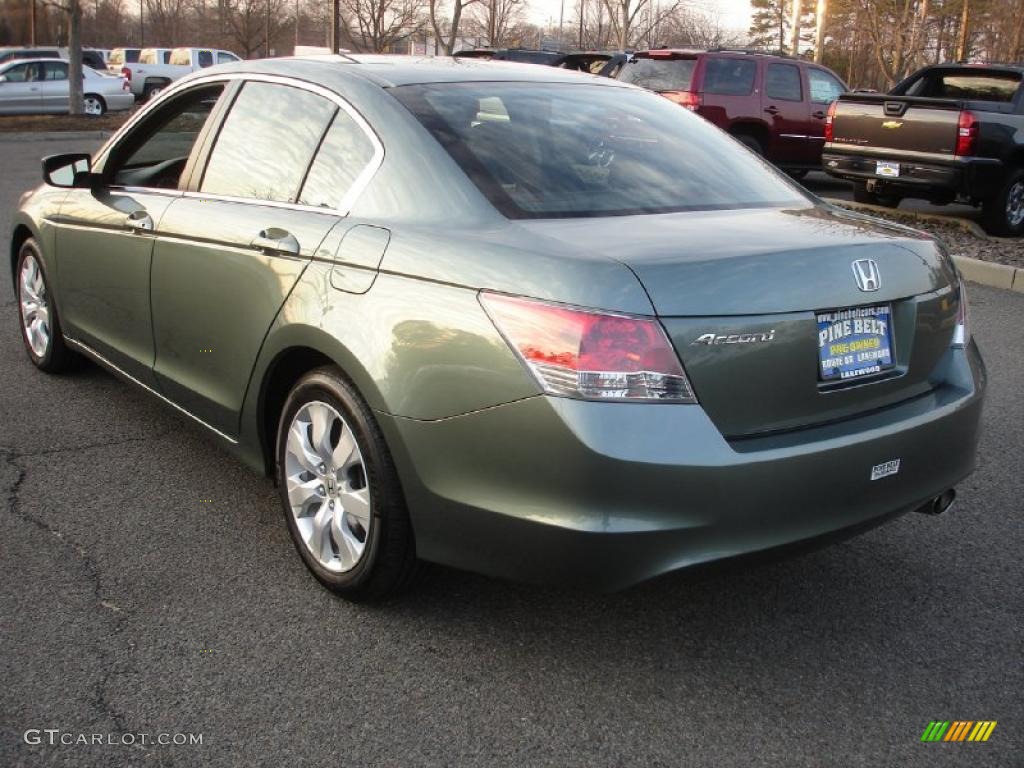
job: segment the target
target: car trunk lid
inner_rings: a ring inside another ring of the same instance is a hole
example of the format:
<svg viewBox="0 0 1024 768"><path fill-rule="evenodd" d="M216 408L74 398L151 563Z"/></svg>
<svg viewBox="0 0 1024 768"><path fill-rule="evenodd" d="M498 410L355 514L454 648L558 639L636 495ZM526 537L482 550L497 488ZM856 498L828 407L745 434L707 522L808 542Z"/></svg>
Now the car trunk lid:
<svg viewBox="0 0 1024 768"><path fill-rule="evenodd" d="M725 436L732 438L802 427L849 417L925 393L934 386L933 375L949 347L956 318L955 274L933 243L910 230L820 208L796 210L705 211L605 221L600 227L591 220L530 222L523 225L574 248L603 253L628 265L644 286L683 363L700 402ZM876 374L845 380L823 380L819 366L819 313L878 306L891 330L891 367ZM859 290L853 263L868 258L877 266L879 283L873 291Z"/></svg>

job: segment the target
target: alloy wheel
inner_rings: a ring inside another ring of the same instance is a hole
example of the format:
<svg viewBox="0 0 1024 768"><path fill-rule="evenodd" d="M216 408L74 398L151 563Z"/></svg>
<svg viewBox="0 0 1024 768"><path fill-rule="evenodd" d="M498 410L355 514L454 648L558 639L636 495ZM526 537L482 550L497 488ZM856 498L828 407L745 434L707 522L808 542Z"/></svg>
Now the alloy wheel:
<svg viewBox="0 0 1024 768"><path fill-rule="evenodd" d="M50 313L47 297L46 287L41 268L35 256L30 253L23 259L20 276L20 306L25 336L34 355L39 358L44 358L50 346L51 334Z"/></svg>
<svg viewBox="0 0 1024 768"><path fill-rule="evenodd" d="M85 98L83 103L85 115L100 116L103 114L103 105L98 98L90 96Z"/></svg>
<svg viewBox="0 0 1024 768"><path fill-rule="evenodd" d="M372 524L371 495L363 456L350 425L332 405L321 401L311 401L303 405L293 417L287 433L284 474L289 504L299 535L309 552L322 567L333 572L346 572L355 567L363 556Z"/></svg>
<svg viewBox="0 0 1024 768"><path fill-rule="evenodd" d="M1012 228L1018 228L1024 221L1024 181L1017 181L1011 187L1007 196L1006 211L1006 220L1008 225Z"/></svg>

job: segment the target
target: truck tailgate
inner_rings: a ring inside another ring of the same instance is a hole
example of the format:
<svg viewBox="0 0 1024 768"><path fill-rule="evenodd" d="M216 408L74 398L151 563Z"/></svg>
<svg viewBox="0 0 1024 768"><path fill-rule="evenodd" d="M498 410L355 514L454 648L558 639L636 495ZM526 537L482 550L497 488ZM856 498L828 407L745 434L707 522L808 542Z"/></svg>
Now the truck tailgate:
<svg viewBox="0 0 1024 768"><path fill-rule="evenodd" d="M867 147L919 154L954 156L957 144L959 116L962 108L961 101L868 94L851 94L841 96L836 105L833 120L833 132L832 149Z"/></svg>

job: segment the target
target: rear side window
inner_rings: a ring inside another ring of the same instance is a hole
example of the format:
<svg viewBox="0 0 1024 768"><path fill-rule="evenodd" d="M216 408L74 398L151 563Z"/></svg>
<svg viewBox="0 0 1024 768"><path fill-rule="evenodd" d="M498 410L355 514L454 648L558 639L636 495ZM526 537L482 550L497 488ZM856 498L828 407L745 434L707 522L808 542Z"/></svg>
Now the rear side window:
<svg viewBox="0 0 1024 768"><path fill-rule="evenodd" d="M203 50L198 52L198 61L200 68L205 68L213 65L213 56L212 52Z"/></svg>
<svg viewBox="0 0 1024 768"><path fill-rule="evenodd" d="M809 67L808 72L810 99L815 104L829 104L840 96L846 89L842 83L825 71Z"/></svg>
<svg viewBox="0 0 1024 768"><path fill-rule="evenodd" d="M136 49L126 50L124 53L124 59L125 63L138 63L139 58L140 54L140 50Z"/></svg>
<svg viewBox="0 0 1024 768"><path fill-rule="evenodd" d="M765 94L770 98L794 101L802 101L802 91L800 73L798 66L788 64L769 64L766 69L765 80Z"/></svg>
<svg viewBox="0 0 1024 768"><path fill-rule="evenodd" d="M310 169L298 200L300 204L336 209L373 157L374 147L367 135L347 112L339 108Z"/></svg>
<svg viewBox="0 0 1024 768"><path fill-rule="evenodd" d="M68 65L64 63L54 62L44 62L45 76L45 81L68 80Z"/></svg>
<svg viewBox="0 0 1024 768"><path fill-rule="evenodd" d="M702 91L708 94L731 95L749 95L753 91L757 68L756 61L730 58L712 58L707 59L705 65Z"/></svg>
<svg viewBox="0 0 1024 768"><path fill-rule="evenodd" d="M221 129L209 160L201 186L201 192L241 198L294 203L313 155L336 109L332 103L317 95L298 88L259 82L247 82L236 99Z"/></svg>
<svg viewBox="0 0 1024 768"><path fill-rule="evenodd" d="M27 82L41 79L37 72L38 65L31 63L13 66L4 71L7 82Z"/></svg>
<svg viewBox="0 0 1024 768"><path fill-rule="evenodd" d="M655 91L690 91L694 71L697 59L655 59L639 57L624 64L618 76L619 80Z"/></svg>
<svg viewBox="0 0 1024 768"><path fill-rule="evenodd" d="M187 66L191 64L191 54L189 49L174 49L171 53L170 63L174 65L182 65Z"/></svg>
<svg viewBox="0 0 1024 768"><path fill-rule="evenodd" d="M157 64L157 52L150 49L146 49L140 54L139 63L148 64Z"/></svg>

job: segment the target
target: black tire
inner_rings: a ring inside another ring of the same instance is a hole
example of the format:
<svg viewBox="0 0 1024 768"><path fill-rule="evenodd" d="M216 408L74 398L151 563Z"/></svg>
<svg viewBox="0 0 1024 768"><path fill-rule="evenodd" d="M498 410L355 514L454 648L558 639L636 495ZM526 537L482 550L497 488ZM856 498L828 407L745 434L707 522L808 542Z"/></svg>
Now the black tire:
<svg viewBox="0 0 1024 768"><path fill-rule="evenodd" d="M293 387L285 403L277 429L276 476L287 526L300 557L315 577L328 589L349 600L363 602L379 601L394 596L409 586L419 570L413 533L399 479L383 435L370 410L351 384L335 368L325 367L309 372ZM303 540L290 504L285 473L288 432L295 416L305 405L317 401L326 403L335 409L350 428L361 453L366 486L370 492L370 526L366 533L362 555L350 570L341 572L331 570L320 563Z"/></svg>
<svg viewBox="0 0 1024 768"><path fill-rule="evenodd" d="M745 133L734 134L734 138L745 146L759 156L764 157L765 155L765 148L759 139L752 135Z"/></svg>
<svg viewBox="0 0 1024 768"><path fill-rule="evenodd" d="M143 102L147 102L159 95L166 86L164 83L151 83L144 86L143 95Z"/></svg>
<svg viewBox="0 0 1024 768"><path fill-rule="evenodd" d="M997 194L982 203L982 224L986 232L994 236L1017 237L1024 235L1024 218L1015 220L1024 210L1024 169L1016 169L1010 173Z"/></svg>
<svg viewBox="0 0 1024 768"><path fill-rule="evenodd" d="M855 182L853 189L853 198L855 202L863 204L868 204L891 208L897 208L902 200L902 197L898 195L886 195L868 191L867 186L865 182Z"/></svg>
<svg viewBox="0 0 1024 768"><path fill-rule="evenodd" d="M87 112L88 115L94 117L100 117L107 113L107 106L105 100L97 94L88 93L83 95L83 104L88 105L90 99L94 101L98 110L91 113Z"/></svg>
<svg viewBox="0 0 1024 768"><path fill-rule="evenodd" d="M37 368L47 373L54 374L65 373L76 369L82 358L66 345L62 333L62 329L56 304L40 249L34 238L28 238L20 248L15 276L16 282L16 305L23 344L30 359ZM22 310L23 292L22 271L29 256L33 258L38 267L45 293L48 321L49 342L42 354L37 354L30 341Z"/></svg>

